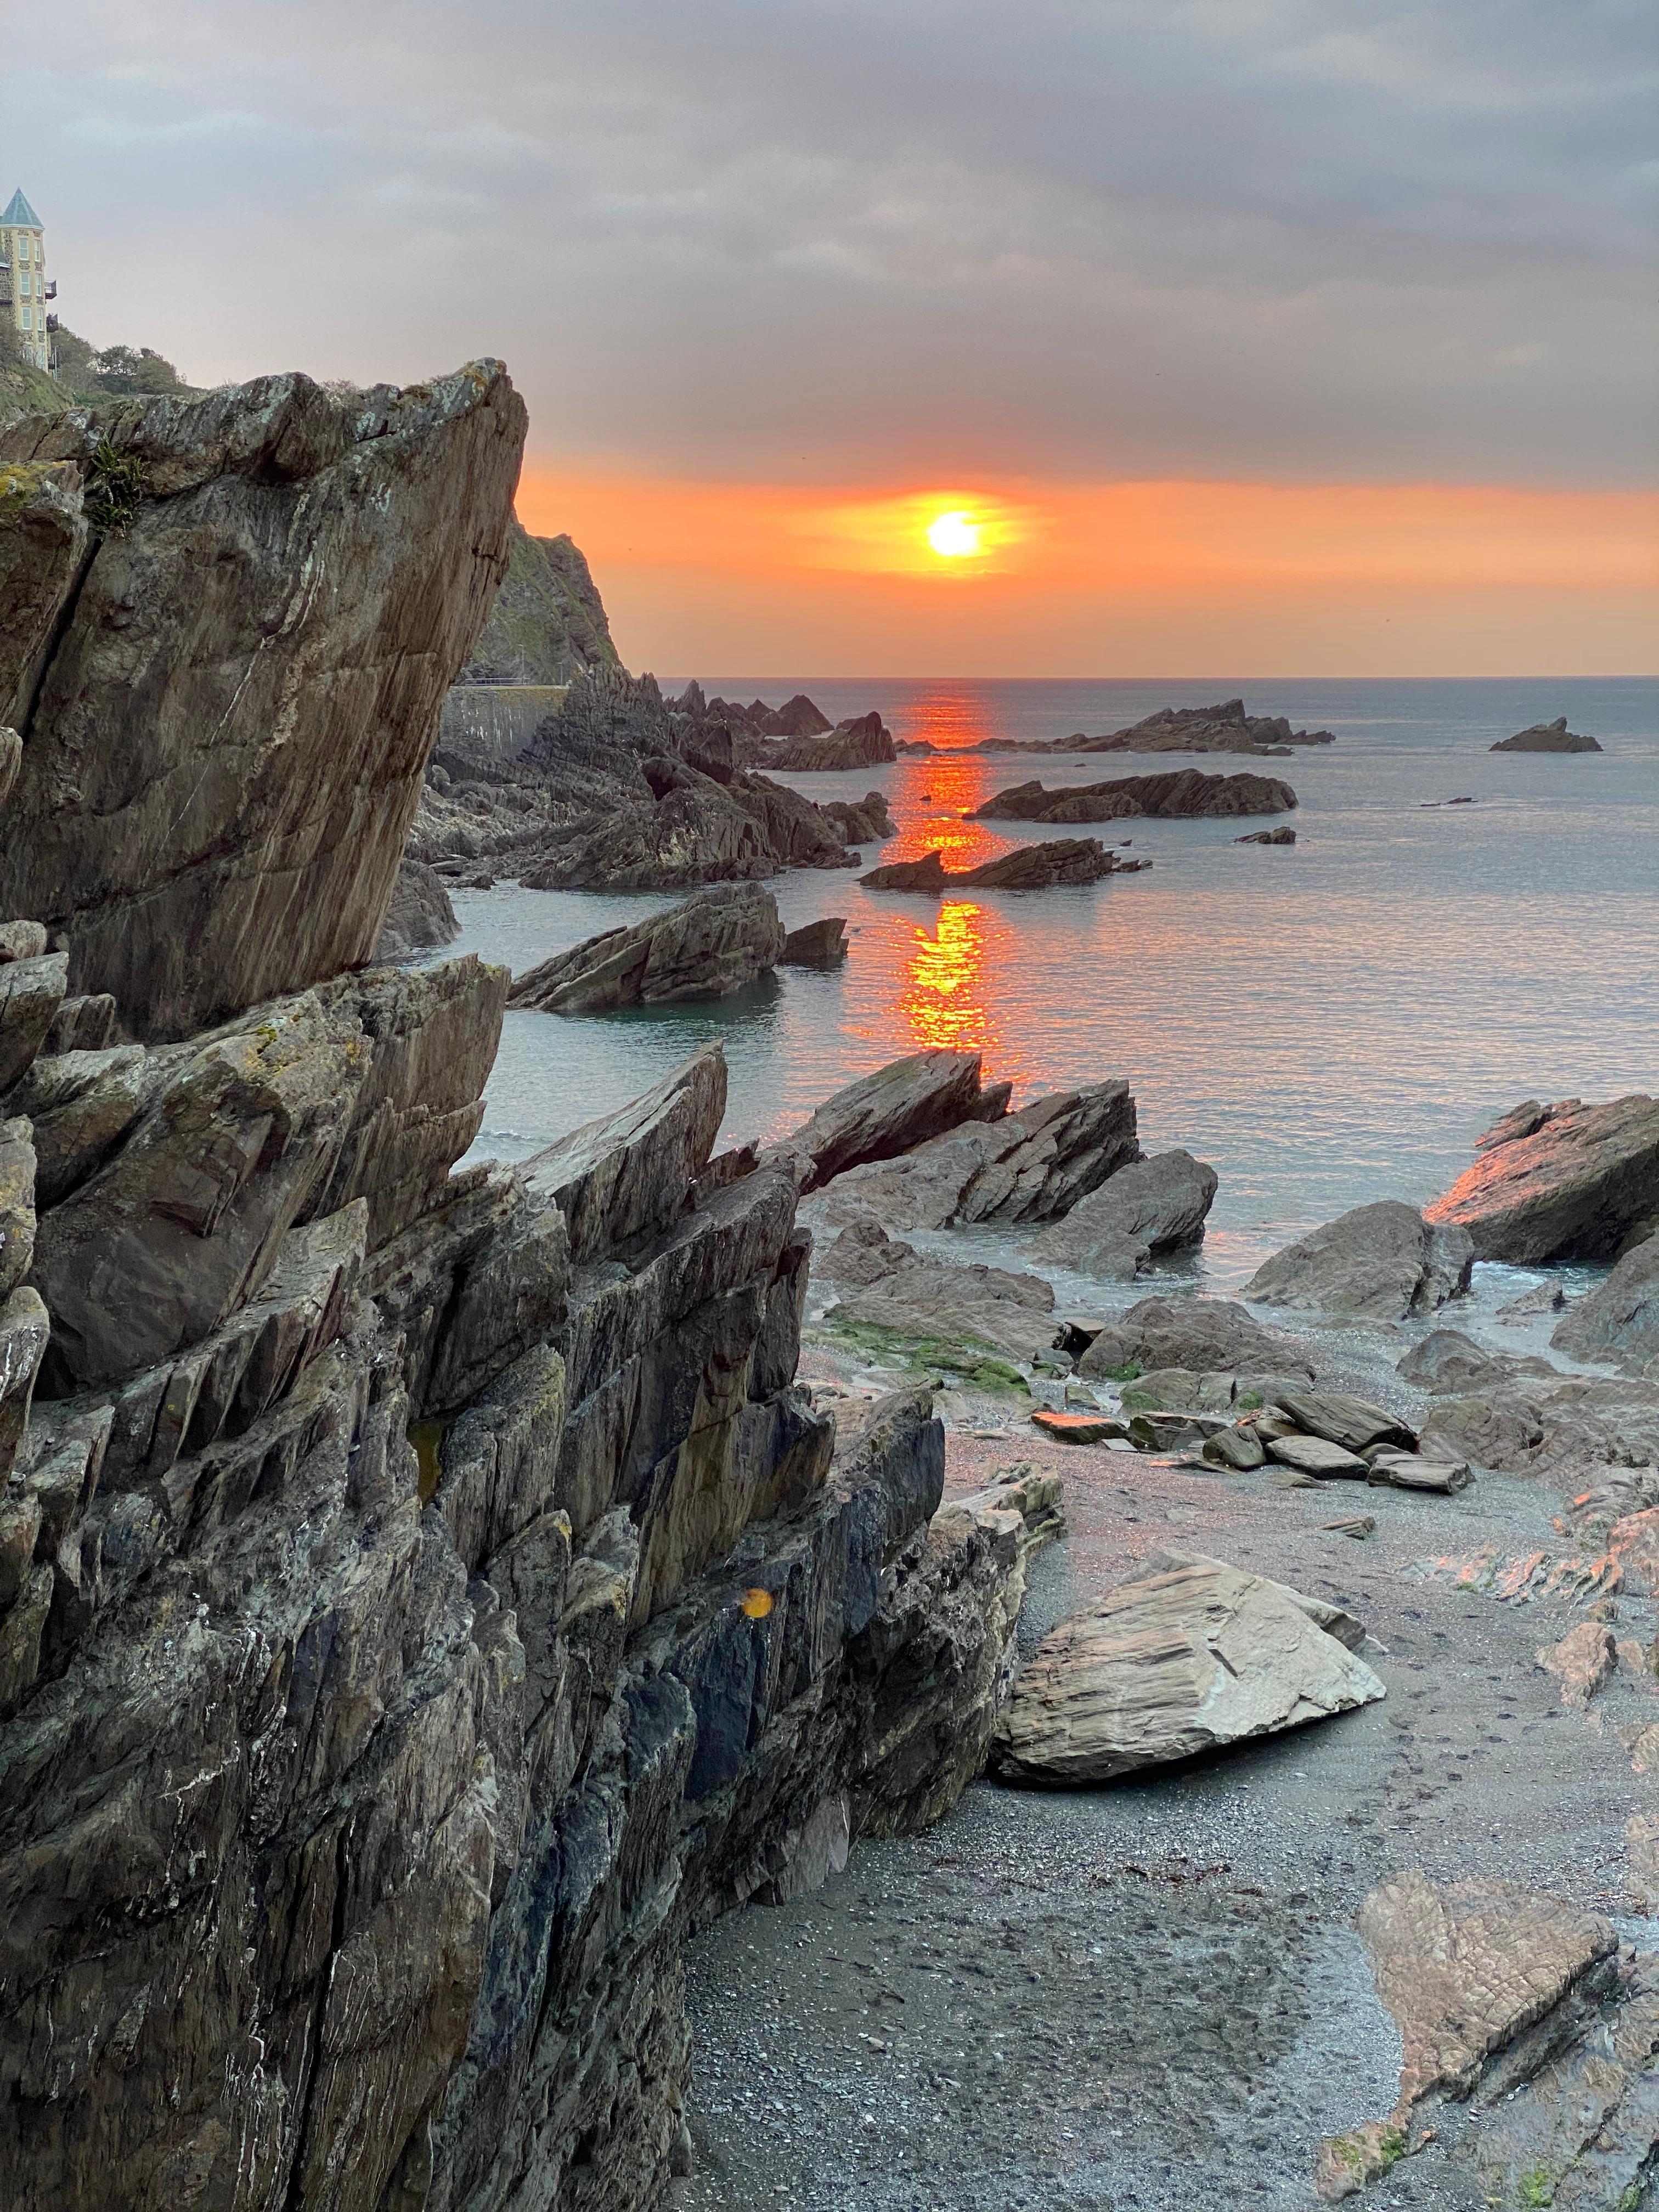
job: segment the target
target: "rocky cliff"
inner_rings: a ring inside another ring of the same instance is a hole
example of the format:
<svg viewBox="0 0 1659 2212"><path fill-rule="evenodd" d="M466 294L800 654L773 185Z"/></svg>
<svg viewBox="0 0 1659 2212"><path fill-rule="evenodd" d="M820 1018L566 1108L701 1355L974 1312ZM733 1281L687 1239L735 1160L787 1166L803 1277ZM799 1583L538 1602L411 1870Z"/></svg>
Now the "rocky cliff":
<svg viewBox="0 0 1659 2212"><path fill-rule="evenodd" d="M0 927L0 2163L9 2206L397 2211L648 2205L685 2154L683 1943L718 1911L811 1884L862 1833L903 1830L940 1813L980 1764L1008 1670L1024 1576L1019 1513L994 1504L939 1513L943 1438L927 1391L873 1404L840 1431L793 1382L810 1253L793 1175L747 1152L710 1159L726 1093L719 1050L517 1170L454 1166L477 1132L508 979L471 958L414 974L368 968L439 698L474 641L504 534L524 416L503 373L483 364L417 393L322 394L299 379L15 428L14 507L0 514L0 587L18 732L0 740L7 905L36 911Z"/></svg>
<svg viewBox="0 0 1659 2212"><path fill-rule="evenodd" d="M508 527L503 580L460 680L464 683L560 686L593 665L619 665L605 607L584 556L568 534L542 538L531 535L514 518Z"/></svg>

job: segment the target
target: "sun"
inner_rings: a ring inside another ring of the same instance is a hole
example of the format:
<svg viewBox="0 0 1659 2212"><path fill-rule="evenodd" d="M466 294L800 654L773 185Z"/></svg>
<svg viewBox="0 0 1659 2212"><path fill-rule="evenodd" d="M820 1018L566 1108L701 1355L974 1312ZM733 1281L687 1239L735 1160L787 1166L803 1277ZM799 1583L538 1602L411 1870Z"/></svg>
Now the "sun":
<svg viewBox="0 0 1659 2212"><path fill-rule="evenodd" d="M954 558L974 556L981 551L981 526L973 520L966 510L957 509L941 513L933 520L927 531L927 541L933 551L941 557Z"/></svg>

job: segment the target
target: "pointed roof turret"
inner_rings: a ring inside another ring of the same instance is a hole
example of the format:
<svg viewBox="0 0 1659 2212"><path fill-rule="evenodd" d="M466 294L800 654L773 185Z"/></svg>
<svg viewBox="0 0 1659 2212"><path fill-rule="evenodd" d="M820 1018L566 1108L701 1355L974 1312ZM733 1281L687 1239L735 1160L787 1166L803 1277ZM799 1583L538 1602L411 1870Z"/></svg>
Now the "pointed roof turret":
<svg viewBox="0 0 1659 2212"><path fill-rule="evenodd" d="M15 191L10 201L0 216L0 226L5 226L43 229L44 226L20 187Z"/></svg>

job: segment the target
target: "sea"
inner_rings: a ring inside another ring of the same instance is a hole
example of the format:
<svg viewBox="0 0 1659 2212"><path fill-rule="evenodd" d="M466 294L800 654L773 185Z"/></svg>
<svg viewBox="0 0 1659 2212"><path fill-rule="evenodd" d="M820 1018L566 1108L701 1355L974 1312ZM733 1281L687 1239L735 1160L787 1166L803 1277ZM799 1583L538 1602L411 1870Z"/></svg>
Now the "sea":
<svg viewBox="0 0 1659 2212"><path fill-rule="evenodd" d="M896 738L926 738L940 750L872 769L781 778L815 800L883 789L899 834L863 851L866 866L942 847L949 866L967 867L1033 837L1097 834L1153 865L1082 888L926 897L865 891L850 872L790 872L772 884L787 927L833 914L848 919L850 955L834 972L784 970L720 1001L580 1018L509 1012L473 1158L520 1159L644 1091L712 1037L722 1040L731 1074L726 1138L776 1139L854 1076L924 1047L972 1050L1023 1099L1122 1077L1134 1091L1144 1148L1183 1147L1212 1164L1221 1179L1204 1251L1184 1267L1208 1290L1234 1289L1270 1251L1346 1208L1385 1196L1421 1204L1463 1170L1476 1135L1517 1101L1659 1091L1659 680L897 680L702 675L709 692L774 703L805 690L832 720L878 708ZM965 820L995 791L1037 775L1052 787L1183 766L1280 775L1297 793L1293 848L1235 842L1272 820L1120 821L1089 830ZM1157 709L1232 697L1336 739L1273 761L1183 755L1001 757L965 750L985 738L1049 739L1118 729ZM673 895L530 891L505 885L455 896L462 951L522 970L580 940L673 902ZM1562 714L1605 750L1567 757L1492 753L1493 741Z"/></svg>

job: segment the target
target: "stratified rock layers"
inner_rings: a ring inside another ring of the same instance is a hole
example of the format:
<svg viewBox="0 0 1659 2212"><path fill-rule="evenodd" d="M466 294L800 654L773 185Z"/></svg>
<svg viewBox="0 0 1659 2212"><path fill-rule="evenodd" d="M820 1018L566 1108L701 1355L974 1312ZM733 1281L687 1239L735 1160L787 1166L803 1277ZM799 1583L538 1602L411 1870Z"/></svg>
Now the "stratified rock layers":
<svg viewBox="0 0 1659 2212"><path fill-rule="evenodd" d="M299 374L268 378L196 399L135 402L17 422L0 435L0 461L58 464L66 514L58 533L37 532L32 573L7 585L31 604L52 599L58 611L18 713L22 757L0 846L0 913L30 915L69 934L73 993L112 992L129 1029L146 1037L179 1037L239 1008L366 962L374 951L446 691L478 634L497 582L527 417L501 367L477 362L428 386L331 393ZM131 510L102 536L75 526L91 493L119 465Z"/></svg>

